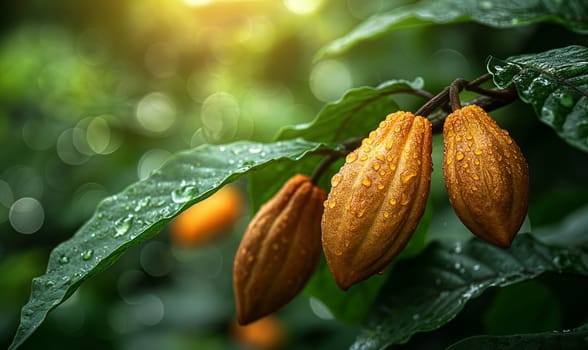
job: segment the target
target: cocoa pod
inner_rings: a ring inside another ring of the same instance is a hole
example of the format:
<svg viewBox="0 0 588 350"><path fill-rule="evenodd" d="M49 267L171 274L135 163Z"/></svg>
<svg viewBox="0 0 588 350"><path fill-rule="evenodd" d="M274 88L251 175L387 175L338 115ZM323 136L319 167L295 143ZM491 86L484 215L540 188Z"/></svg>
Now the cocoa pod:
<svg viewBox="0 0 588 350"><path fill-rule="evenodd" d="M500 128L495 121L483 109L476 105L468 105L451 113L445 120L443 133L445 146L443 165L445 184L451 204L457 215L466 227L477 236L497 246L509 247L525 218L528 206L529 180L527 163L519 147L506 131Z"/></svg>
<svg viewBox="0 0 588 350"><path fill-rule="evenodd" d="M237 310L238 322L243 325L252 322L277 310L295 297L315 271L321 252L320 225L326 193L323 189L312 184L310 178L304 175L295 175L283 185L277 194L261 207L248 226L236 253L233 270L233 279Z"/></svg>
<svg viewBox="0 0 588 350"><path fill-rule="evenodd" d="M328 265L337 284L344 290L376 273L383 271L394 257L405 247L423 214L429 192L432 167L431 153L432 135L432 124L426 119L408 112L399 111L388 115L384 121L362 141L362 145L347 155L345 163L331 179L331 189L326 202L322 222L322 244Z"/></svg>

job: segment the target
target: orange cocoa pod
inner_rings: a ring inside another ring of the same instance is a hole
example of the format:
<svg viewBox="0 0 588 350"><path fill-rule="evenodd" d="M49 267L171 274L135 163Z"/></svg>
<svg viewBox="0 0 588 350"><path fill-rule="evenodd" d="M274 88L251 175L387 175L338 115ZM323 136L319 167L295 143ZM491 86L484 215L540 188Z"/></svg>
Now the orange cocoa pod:
<svg viewBox="0 0 588 350"><path fill-rule="evenodd" d="M494 120L483 109L476 105L468 105L451 113L445 120L443 133L445 146L443 165L445 184L451 204L457 215L466 227L477 236L497 246L509 247L525 218L528 206L529 180L527 163L520 149L505 129L501 129Z"/></svg>
<svg viewBox="0 0 588 350"><path fill-rule="evenodd" d="M344 290L376 273L383 271L394 257L405 247L423 214L429 192L432 167L431 153L432 135L432 125L427 119L408 112L399 111L391 114L363 141L361 146L347 155L346 162L330 181L332 186L326 202L322 222L322 243L328 265L337 284Z"/></svg>
<svg viewBox="0 0 588 350"><path fill-rule="evenodd" d="M170 234L173 242L178 245L183 246L195 246L204 244L225 231L240 217L243 210L243 200L241 192L234 186L230 185L226 185L209 197L193 205L182 213L172 221L170 228Z"/></svg>
<svg viewBox="0 0 588 350"><path fill-rule="evenodd" d="M315 271L321 253L320 224L326 192L311 182L310 178L304 175L296 175L287 181L277 194L261 207L248 226L235 256L233 274L233 279L237 310L238 322L243 325L252 322L277 310L295 297Z"/></svg>

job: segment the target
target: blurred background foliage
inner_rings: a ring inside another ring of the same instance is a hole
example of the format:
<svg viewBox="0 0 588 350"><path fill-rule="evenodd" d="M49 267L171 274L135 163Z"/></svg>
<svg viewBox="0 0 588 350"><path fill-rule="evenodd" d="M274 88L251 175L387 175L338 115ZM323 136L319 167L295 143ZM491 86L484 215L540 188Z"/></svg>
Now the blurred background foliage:
<svg viewBox="0 0 588 350"><path fill-rule="evenodd" d="M554 25L537 25L505 30L492 29L471 23L401 30L375 41L362 44L342 56L313 61L319 47L342 35L371 14L410 2L375 0L166 0L40 1L28 0L4 3L0 27L0 257L0 345L8 345L18 322L19 310L28 298L31 278L43 272L50 249L73 234L92 213L99 200L150 174L171 153L205 143L223 143L244 139L268 142L281 126L310 121L325 102L336 100L350 87L379 84L389 79L424 77L426 89L436 92L457 77L471 79L484 73L486 56L504 57L574 44L588 45L586 39ZM337 322L317 299L301 296L258 329L247 333L233 325L234 309L231 282L232 257L248 218L247 203L240 198L233 203L238 213L231 225L219 228L224 235L205 240L177 239L179 225L164 230L158 237L131 250L107 271L85 284L64 304L57 309L23 348L68 348L81 344L87 349L215 349L259 347L316 348L344 348L352 342L357 328ZM518 104L494 113L504 127L509 129L527 156L532 176L531 224L540 226L556 223L571 210L585 204L587 156L567 145L536 120L528 106ZM431 234L451 234L458 229L447 224L450 213L439 170L434 171L432 194L435 209ZM496 308L482 319L487 331L505 332L504 315ZM540 290L540 302L554 298L548 283L527 284L513 291ZM398 97L398 102L406 109L416 109L423 101L413 97ZM559 326L562 315L555 302L551 314L547 329ZM442 150L440 139L436 137L435 164L439 164ZM502 293L494 303L504 305L506 297ZM455 322L470 323L467 313ZM235 186L244 197L244 183ZM417 337L415 344L429 345ZM470 308L479 312L478 302Z"/></svg>

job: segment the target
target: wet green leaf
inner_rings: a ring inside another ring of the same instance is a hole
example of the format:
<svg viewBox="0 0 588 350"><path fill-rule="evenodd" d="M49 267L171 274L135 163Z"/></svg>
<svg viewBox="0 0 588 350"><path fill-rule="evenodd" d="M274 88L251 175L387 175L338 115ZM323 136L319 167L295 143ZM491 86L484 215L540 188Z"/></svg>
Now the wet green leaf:
<svg viewBox="0 0 588 350"><path fill-rule="evenodd" d="M277 139L282 140L297 137L302 137L308 140L315 141L340 142L353 137L363 137L370 131L376 128L381 120L385 119L388 114L396 111L400 108L395 102L391 95L423 87L423 81L420 77L411 82L404 80L394 80L388 81L376 87L361 87L349 90L340 100L325 105L312 122L286 127L282 129L278 135Z"/></svg>
<svg viewBox="0 0 588 350"><path fill-rule="evenodd" d="M588 33L588 3L582 0L572 0L568 1L548 0L541 1L529 0L518 1L506 0L429 0L417 2L413 5L397 8L387 12L377 14L361 23L348 34L330 43L319 52L319 56L338 54L364 41L376 38L398 29L430 25L471 21L498 28L507 28L541 22L552 22L560 24L571 30L581 33Z"/></svg>
<svg viewBox="0 0 588 350"><path fill-rule="evenodd" d="M488 60L487 69L493 76L495 84L504 89L514 83L522 100L531 105L540 119L551 127L565 140L570 144L584 151L588 151L588 49L581 46L569 46L539 53L516 56L502 60L492 57Z"/></svg>
<svg viewBox="0 0 588 350"><path fill-rule="evenodd" d="M175 155L146 179L133 184L119 194L107 198L99 204L95 213L72 237L55 248L50 256L46 273L33 279L31 296L28 303L22 308L21 321L10 349L16 349L41 325L48 313L71 295L83 281L108 267L125 251L157 233L174 217L193 204L209 196L222 186L238 177L282 159L298 160L314 151L327 149L329 146L300 139L295 139L267 144L242 141L226 145L204 145Z"/></svg>
<svg viewBox="0 0 588 350"><path fill-rule="evenodd" d="M447 348L447 350L467 350L471 349L484 350L492 350L496 349L507 350L530 349L584 349L588 348L588 324L583 326L569 330L543 332L541 333L511 335L507 336L478 336L467 338L456 343Z"/></svg>
<svg viewBox="0 0 588 350"><path fill-rule="evenodd" d="M574 234L550 237L549 245L529 234L520 234L509 249L498 248L476 238L464 243L437 242L429 245L425 251L414 259L405 260L398 265L381 291L375 307L368 316L363 329L352 349L383 349L390 345L408 341L415 333L429 331L439 328L454 318L464 307L469 300L478 296L491 287L501 287L532 279L545 272L572 273L588 276L588 240L576 236L586 237L588 233L587 226L575 226ZM585 210L579 214L583 221L586 214ZM563 226L552 230L564 230Z"/></svg>

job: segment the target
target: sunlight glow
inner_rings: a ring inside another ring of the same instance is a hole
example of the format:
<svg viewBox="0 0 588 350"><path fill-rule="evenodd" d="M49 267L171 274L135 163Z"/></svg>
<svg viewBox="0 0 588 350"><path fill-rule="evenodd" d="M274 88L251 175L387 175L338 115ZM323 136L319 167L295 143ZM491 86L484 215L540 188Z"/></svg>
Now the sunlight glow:
<svg viewBox="0 0 588 350"><path fill-rule="evenodd" d="M284 4L291 12L302 15L309 15L316 12L320 8L322 4L322 0L284 0Z"/></svg>
<svg viewBox="0 0 588 350"><path fill-rule="evenodd" d="M183 0L184 3L190 6L196 7L199 6L205 6L210 4L214 2L214 0Z"/></svg>

